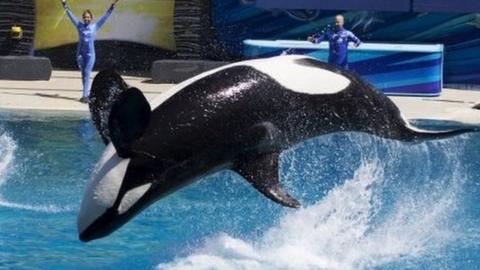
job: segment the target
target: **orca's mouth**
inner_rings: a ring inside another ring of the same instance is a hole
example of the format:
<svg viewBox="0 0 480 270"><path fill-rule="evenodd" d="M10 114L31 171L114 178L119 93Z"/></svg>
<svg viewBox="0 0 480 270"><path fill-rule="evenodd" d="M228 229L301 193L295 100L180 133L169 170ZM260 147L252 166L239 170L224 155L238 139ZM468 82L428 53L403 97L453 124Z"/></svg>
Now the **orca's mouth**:
<svg viewBox="0 0 480 270"><path fill-rule="evenodd" d="M149 199L149 195L141 198L138 202L125 212L119 212L118 209L119 201L116 202L113 207L108 209L99 217L82 231L81 232L79 228L79 239L84 242L86 242L105 237L109 235L121 227L133 218L137 214L150 205L151 201Z"/></svg>
<svg viewBox="0 0 480 270"><path fill-rule="evenodd" d="M79 239L84 242L86 242L105 237L110 234L121 226L129 220L124 217L119 215L115 209L109 208L101 217L96 220L89 226L86 229L79 233Z"/></svg>

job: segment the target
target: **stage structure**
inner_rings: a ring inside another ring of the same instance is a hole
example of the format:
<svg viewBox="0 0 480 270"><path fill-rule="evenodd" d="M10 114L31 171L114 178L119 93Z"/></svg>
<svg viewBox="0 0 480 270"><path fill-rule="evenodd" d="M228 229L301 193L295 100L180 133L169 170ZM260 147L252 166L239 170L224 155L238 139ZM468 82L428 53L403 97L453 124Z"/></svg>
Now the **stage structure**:
<svg viewBox="0 0 480 270"><path fill-rule="evenodd" d="M52 67L49 59L44 57L33 57L34 46L35 20L35 5L33 0L2 0L0 3L0 79L19 80L48 80L51 75Z"/></svg>
<svg viewBox="0 0 480 270"><path fill-rule="evenodd" d="M445 53L444 64L444 83L480 85L480 1L474 0L453 1L443 0L400 0L396 1L362 0L319 1L309 0L288 1L284 0L139 0L134 2L120 1L113 15L97 36L96 46L97 58L95 70L112 67L122 72L145 75L149 74L153 61L170 60L183 61L179 67L184 67L187 60L229 62L243 59L244 40L306 40L307 36L321 31L331 24L335 15L341 12L346 18L345 27L352 31L365 43L412 44L443 44ZM0 4L0 55L31 55L48 57L56 68L76 69L75 53L78 37L76 31L66 17L60 3L41 0L2 0ZM97 19L108 7L108 2L89 0L70 1L72 10L79 18L84 9L91 9ZM10 39L15 20L20 21L23 37L19 42ZM176 78L192 75L185 74Z"/></svg>

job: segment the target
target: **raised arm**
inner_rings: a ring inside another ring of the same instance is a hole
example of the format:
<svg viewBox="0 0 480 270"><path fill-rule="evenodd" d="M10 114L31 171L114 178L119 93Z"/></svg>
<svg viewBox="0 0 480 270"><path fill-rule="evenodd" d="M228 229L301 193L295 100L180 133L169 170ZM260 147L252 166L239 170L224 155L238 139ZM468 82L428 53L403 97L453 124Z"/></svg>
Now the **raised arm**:
<svg viewBox="0 0 480 270"><path fill-rule="evenodd" d="M331 32L331 30L329 26L326 27L326 28L321 31L321 32L308 37L307 40L311 42L316 44L321 42L325 40L330 40Z"/></svg>
<svg viewBox="0 0 480 270"><path fill-rule="evenodd" d="M69 7L66 2L66 0L62 0L62 5L68 16L72 23L77 27L80 22L71 11Z"/></svg>
<svg viewBox="0 0 480 270"><path fill-rule="evenodd" d="M101 28L105 23L112 13L118 0L113 0L112 4L102 17L96 22L96 26L97 30Z"/></svg>
<svg viewBox="0 0 480 270"><path fill-rule="evenodd" d="M323 41L324 39L325 41L326 33L318 33L314 35L313 38L313 43L316 43L317 44Z"/></svg>

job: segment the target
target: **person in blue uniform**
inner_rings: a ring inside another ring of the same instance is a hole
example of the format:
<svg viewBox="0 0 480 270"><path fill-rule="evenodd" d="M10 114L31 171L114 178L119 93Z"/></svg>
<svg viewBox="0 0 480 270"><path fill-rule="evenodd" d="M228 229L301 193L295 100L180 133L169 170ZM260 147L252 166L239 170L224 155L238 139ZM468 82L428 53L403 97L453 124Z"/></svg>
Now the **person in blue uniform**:
<svg viewBox="0 0 480 270"><path fill-rule="evenodd" d="M341 15L335 15L335 29L328 28L320 33L308 37L307 40L313 43L319 43L325 40L329 42L329 58L328 62L335 65L340 68L344 69L348 69L348 46L350 42L353 42L355 46L359 46L361 42L353 33L343 28L344 22L344 17Z"/></svg>
<svg viewBox="0 0 480 270"><path fill-rule="evenodd" d="M113 0L111 5L102 17L97 22L92 22L93 18L92 12L88 9L82 12L82 16L83 22L79 21L71 11L65 0L62 0L62 4L69 18L76 28L79 35L79 42L77 48L76 60L82 74L83 92L79 102L87 103L90 90L90 75L95 63L95 49L94 44L96 33L105 23L109 17L111 15L118 0Z"/></svg>

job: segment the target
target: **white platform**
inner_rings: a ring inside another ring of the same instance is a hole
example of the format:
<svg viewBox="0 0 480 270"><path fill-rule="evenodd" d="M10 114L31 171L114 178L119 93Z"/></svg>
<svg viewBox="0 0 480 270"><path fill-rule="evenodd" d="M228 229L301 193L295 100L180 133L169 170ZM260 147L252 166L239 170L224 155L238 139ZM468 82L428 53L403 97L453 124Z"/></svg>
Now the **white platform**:
<svg viewBox="0 0 480 270"><path fill-rule="evenodd" d="M78 101L81 94L81 83L80 72L74 71L54 71L49 81L14 81L0 80L0 110L32 112L39 111L46 111L57 114L79 113L88 116L88 106ZM470 109L474 105L480 102L480 91L447 89L443 89L441 96L435 97L390 97L399 107L405 117L412 120L417 119L426 119L454 121L469 124L480 125L480 110ZM151 84L148 78L123 76L128 83L142 90L149 100L173 86L172 84Z"/></svg>

